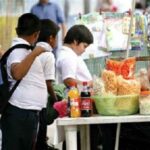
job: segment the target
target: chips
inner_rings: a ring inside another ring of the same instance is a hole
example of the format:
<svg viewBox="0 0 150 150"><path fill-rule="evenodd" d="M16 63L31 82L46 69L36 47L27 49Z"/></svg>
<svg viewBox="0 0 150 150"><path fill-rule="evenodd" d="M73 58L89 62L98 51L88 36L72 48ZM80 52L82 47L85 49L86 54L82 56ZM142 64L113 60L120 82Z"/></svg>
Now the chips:
<svg viewBox="0 0 150 150"><path fill-rule="evenodd" d="M106 94L107 93L111 93L116 95L117 93L117 76L116 75L113 71L105 70L102 72L102 79L104 83L105 87Z"/></svg>
<svg viewBox="0 0 150 150"><path fill-rule="evenodd" d="M141 87L140 82L134 79L130 79L130 80L123 79L123 77L122 76L118 76L117 79L118 86L117 87L117 94L120 95L128 95L135 94L139 95L140 93Z"/></svg>

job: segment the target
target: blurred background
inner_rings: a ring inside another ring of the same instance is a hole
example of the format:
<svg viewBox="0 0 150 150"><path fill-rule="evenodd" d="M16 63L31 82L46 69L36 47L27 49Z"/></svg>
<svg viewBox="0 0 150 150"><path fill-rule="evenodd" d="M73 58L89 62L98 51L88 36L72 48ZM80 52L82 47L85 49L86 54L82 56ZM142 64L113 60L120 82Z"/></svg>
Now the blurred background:
<svg viewBox="0 0 150 150"><path fill-rule="evenodd" d="M37 0L0 0L0 47L4 50L8 49L9 46L10 48L10 44L12 39L15 35L15 29L18 17L19 16L24 13L30 12L31 7L36 3L39 1ZM50 0L58 4L64 12L66 20L67 28L68 28L74 24L74 18L78 16L80 14L84 14L95 11L98 11L98 9L102 3L101 0ZM137 0L140 1L143 5L145 9L148 6L150 6L150 0ZM123 2L126 3L126 2L127 1ZM128 0L130 1L132 0Z"/></svg>

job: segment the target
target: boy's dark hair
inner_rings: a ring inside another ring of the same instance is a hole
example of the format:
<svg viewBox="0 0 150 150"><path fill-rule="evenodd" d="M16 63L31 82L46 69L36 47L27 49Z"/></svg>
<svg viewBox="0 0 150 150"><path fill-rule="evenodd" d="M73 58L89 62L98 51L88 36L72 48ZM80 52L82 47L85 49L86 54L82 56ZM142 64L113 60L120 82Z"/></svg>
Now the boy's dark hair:
<svg viewBox="0 0 150 150"><path fill-rule="evenodd" d="M65 37L64 42L64 43L69 44L74 43L72 42L77 41L78 43L78 44L82 42L89 44L93 43L93 36L92 34L86 26L82 25L75 25L69 29Z"/></svg>
<svg viewBox="0 0 150 150"><path fill-rule="evenodd" d="M51 36L56 37L57 34L60 28L59 27L59 26L52 21L48 19L45 19L41 20L41 28L39 36L38 41L43 42L47 42L48 38Z"/></svg>
<svg viewBox="0 0 150 150"><path fill-rule="evenodd" d="M138 9L143 9L143 6L141 2L137 2L135 5L135 8Z"/></svg>
<svg viewBox="0 0 150 150"><path fill-rule="evenodd" d="M19 17L18 22L16 29L17 35L20 36L27 36L31 35L36 32L39 31L40 31L40 27L41 27L40 23L40 19L38 17L31 13L26 13Z"/></svg>

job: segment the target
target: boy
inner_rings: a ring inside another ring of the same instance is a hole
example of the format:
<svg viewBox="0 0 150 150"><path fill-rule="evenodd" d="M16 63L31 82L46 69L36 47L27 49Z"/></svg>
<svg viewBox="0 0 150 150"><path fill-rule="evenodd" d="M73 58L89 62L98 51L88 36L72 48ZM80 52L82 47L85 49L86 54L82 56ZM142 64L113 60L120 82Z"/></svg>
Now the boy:
<svg viewBox="0 0 150 150"><path fill-rule="evenodd" d="M21 81L15 90L9 101L9 103L5 111L2 115L1 121L2 129L2 150L20 150L22 149L29 150L33 149L37 133L37 129L39 117L39 113L42 108L46 106L47 98L48 94L43 71L40 60L37 56L46 51L42 47L38 46L33 49L33 51L22 48L16 49L12 51L7 60L7 71L9 79L11 83L10 89L16 82L16 80L21 80ZM34 15L30 13L26 13L19 17L17 26L16 30L18 37L13 40L12 46L19 44L23 44L32 45L36 42L39 35L40 27L40 20Z"/></svg>
<svg viewBox="0 0 150 150"><path fill-rule="evenodd" d="M56 67L57 71L56 72L58 83L63 83L67 86L69 86L71 82L74 82L81 85L83 81L87 81L89 86L92 86L92 77L86 65L81 56L81 55L89 45L93 43L93 36L92 34L86 26L82 25L73 25L68 31L64 39L64 44L62 48L59 52L58 57L56 63ZM65 143L63 145L63 150L66 150ZM78 145L78 150L80 150L80 142Z"/></svg>
<svg viewBox="0 0 150 150"><path fill-rule="evenodd" d="M57 35L59 30L59 26L57 25L52 21L48 19L44 19L42 20L41 21L41 28L39 36L37 45L40 45L46 49L47 49L47 52L44 53L39 56L40 59L42 64L45 78L47 86L48 92L51 95L52 99L51 104L53 105L57 100L57 98L54 92L52 85L52 83L55 79L55 59L53 54L52 51L56 46L57 42ZM38 135L36 147L36 150L45 150L49 149L49 147L46 142L47 140L46 136L47 132L47 127L46 112L46 108L43 108L41 112L40 113L40 123ZM55 112L56 114L57 117L57 112Z"/></svg>
<svg viewBox="0 0 150 150"><path fill-rule="evenodd" d="M92 77L85 63L81 57L81 55L90 44L93 43L93 36L92 34L86 26L82 25L75 25L69 29L64 39L64 44L58 55L57 62L56 62L58 82L60 83L64 83L67 87L69 84L69 83L73 81L77 83L78 84L82 84L83 81L87 81L90 86L91 86L92 82Z"/></svg>

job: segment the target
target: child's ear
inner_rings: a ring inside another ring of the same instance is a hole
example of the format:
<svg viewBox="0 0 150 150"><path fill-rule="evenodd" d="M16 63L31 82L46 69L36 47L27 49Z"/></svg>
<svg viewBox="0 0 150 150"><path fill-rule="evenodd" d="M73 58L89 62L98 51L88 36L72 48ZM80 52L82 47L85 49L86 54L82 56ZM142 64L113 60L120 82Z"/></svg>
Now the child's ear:
<svg viewBox="0 0 150 150"><path fill-rule="evenodd" d="M52 34L49 38L49 41L52 42L53 41L53 37Z"/></svg>
<svg viewBox="0 0 150 150"><path fill-rule="evenodd" d="M73 43L76 45L78 45L78 43L75 39Z"/></svg>
<svg viewBox="0 0 150 150"><path fill-rule="evenodd" d="M49 36L48 43L51 43L49 44L53 43L53 36L51 36L53 35Z"/></svg>
<svg viewBox="0 0 150 150"><path fill-rule="evenodd" d="M32 35L36 38L38 38L40 33L40 31L36 32Z"/></svg>

